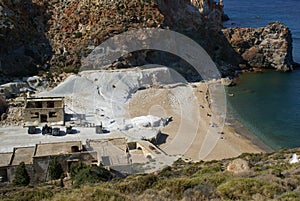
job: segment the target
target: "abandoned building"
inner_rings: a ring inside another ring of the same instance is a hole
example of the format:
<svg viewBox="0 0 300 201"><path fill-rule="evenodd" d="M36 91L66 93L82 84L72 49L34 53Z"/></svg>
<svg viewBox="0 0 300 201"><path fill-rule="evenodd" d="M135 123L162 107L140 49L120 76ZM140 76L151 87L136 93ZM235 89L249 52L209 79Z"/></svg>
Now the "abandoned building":
<svg viewBox="0 0 300 201"><path fill-rule="evenodd" d="M87 139L86 144L82 144L82 141L68 141L64 142L42 143L27 147L15 147L12 152L6 153L0 153L0 182L5 181L12 182L15 176L16 169L21 162L24 162L32 183L39 183L49 181L50 179L48 168L51 161L56 158L62 166L65 175L69 174L72 163L83 162L88 165L102 165L111 170L116 174L123 176L138 172L138 170L134 168L134 165L143 163L147 164L149 160L165 154L150 142L142 140L140 141L129 141L124 137L115 137L117 138L97 139Z"/></svg>
<svg viewBox="0 0 300 201"><path fill-rule="evenodd" d="M7 181L12 182L14 178L16 170L20 162L24 162L28 173L31 179L31 183L36 183L48 181L50 180L48 169L51 160L55 158L60 162L65 173L69 173L71 164L77 162L81 161L89 165L98 164L97 157L97 153L93 151L85 151L84 145L83 147L80 141L73 141L71 142L45 143L29 147L19 147L14 149L12 153L0 153L1 160L0 165L0 176L2 181Z"/></svg>
<svg viewBox="0 0 300 201"><path fill-rule="evenodd" d="M23 115L25 124L29 124L34 122L43 123L52 123L58 125L64 125L64 114L65 116L64 109L64 98L62 97L41 97L37 98L27 98L25 101L25 106L23 111Z"/></svg>

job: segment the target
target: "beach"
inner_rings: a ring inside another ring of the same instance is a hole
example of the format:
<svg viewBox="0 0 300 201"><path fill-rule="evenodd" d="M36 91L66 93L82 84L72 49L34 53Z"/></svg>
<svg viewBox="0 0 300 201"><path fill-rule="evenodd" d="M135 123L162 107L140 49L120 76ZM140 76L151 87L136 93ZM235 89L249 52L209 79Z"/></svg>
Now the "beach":
<svg viewBox="0 0 300 201"><path fill-rule="evenodd" d="M172 116L173 120L168 126L162 129L162 133L167 135L166 142L160 145L160 148L170 154L175 154L178 150L182 150L182 144L189 144L184 148L183 157L194 161L205 160L217 160L227 158L235 157L243 153L262 153L260 152L271 151L265 144L252 141L254 134L248 131L231 120L223 125L218 125L219 133L216 140L208 148L210 149L204 157L201 153L201 148L205 146L204 141L207 136L207 133L212 124L211 109L207 97L207 92L208 88L206 83L200 82L202 83L193 84L193 89L196 99L189 103L189 107L193 108L196 104L198 108L188 115L190 117L199 115L196 133L194 127L187 127L182 134L182 125L188 123L184 117L178 114L178 108L173 108L169 103L172 96L168 95L174 93L171 89L150 89L139 91L132 96L129 105L130 116L132 117L150 114L159 116L162 115ZM176 142L173 141L177 138Z"/></svg>

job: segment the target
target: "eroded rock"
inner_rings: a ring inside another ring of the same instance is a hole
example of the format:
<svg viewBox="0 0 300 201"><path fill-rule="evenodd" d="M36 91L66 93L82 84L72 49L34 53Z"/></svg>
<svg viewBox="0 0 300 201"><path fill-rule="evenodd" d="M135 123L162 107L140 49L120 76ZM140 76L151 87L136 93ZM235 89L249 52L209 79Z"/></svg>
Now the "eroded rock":
<svg viewBox="0 0 300 201"><path fill-rule="evenodd" d="M235 173L242 173L246 172L250 170L249 165L247 161L242 159L236 159L232 161L228 164L227 169L229 171Z"/></svg>
<svg viewBox="0 0 300 201"><path fill-rule="evenodd" d="M290 30L284 25L278 22L274 22L265 27L259 28L231 28L222 30L226 37L228 41L239 55L245 60L250 67L255 68L271 68L284 71L292 70L293 65L292 48L292 36Z"/></svg>

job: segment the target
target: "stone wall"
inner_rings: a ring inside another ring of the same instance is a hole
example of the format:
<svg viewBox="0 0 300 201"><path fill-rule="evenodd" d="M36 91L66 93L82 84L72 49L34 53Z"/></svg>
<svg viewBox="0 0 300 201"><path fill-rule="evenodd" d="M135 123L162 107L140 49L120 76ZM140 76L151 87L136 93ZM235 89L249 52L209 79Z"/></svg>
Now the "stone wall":
<svg viewBox="0 0 300 201"><path fill-rule="evenodd" d="M16 166L9 166L7 169L7 177L8 181L12 182L14 180L16 171L18 166L19 165L14 165ZM34 166L31 164L25 164L25 167L27 171L30 178L30 182L34 183L34 180L31 178L34 178L35 173Z"/></svg>
<svg viewBox="0 0 300 201"><path fill-rule="evenodd" d="M96 159L97 161L97 153L95 152L81 152L79 153L65 154L53 156L48 156L34 157L33 160L33 167L35 174L31 175L32 183L38 183L48 181L52 178L49 177L48 169L50 161L56 158L62 166L63 169L66 175L68 173L70 169L69 169L72 162L76 162L80 161L84 162L89 165L90 164L92 164Z"/></svg>

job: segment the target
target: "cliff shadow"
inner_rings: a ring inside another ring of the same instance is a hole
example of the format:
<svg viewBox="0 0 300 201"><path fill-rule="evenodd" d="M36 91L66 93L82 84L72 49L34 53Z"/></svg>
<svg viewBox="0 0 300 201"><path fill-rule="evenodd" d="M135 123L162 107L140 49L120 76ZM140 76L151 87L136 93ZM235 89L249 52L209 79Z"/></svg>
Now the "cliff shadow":
<svg viewBox="0 0 300 201"><path fill-rule="evenodd" d="M204 1L203 4L207 3L207 5L197 5L201 7L195 7L197 1L194 1L194 5L191 1L180 0L172 1L172 2L164 0L157 0L160 11L165 15L164 27L168 27L172 30L183 34L197 42L209 55L216 64L222 76L234 75L235 70L240 70L239 64L246 64L243 58L233 48L222 31L223 28L222 21L224 15L223 9L223 5L221 2L209 1Z"/></svg>
<svg viewBox="0 0 300 201"><path fill-rule="evenodd" d="M2 16L0 22L2 26L0 26L0 74L7 76L19 76L36 74L40 70L46 70L49 66L48 62L53 54L50 42L46 36L46 33L48 29L48 21L51 17L47 10L48 6L48 1L36 1L36 3L30 0L15 1L5 0L1 2L2 9Z"/></svg>

